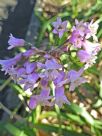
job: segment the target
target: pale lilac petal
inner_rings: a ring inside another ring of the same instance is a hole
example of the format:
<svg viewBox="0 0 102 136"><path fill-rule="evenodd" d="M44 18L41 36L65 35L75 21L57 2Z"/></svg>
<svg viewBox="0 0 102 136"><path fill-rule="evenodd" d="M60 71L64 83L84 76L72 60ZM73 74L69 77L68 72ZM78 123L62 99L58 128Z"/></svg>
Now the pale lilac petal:
<svg viewBox="0 0 102 136"><path fill-rule="evenodd" d="M67 27L67 23L69 22L65 21L63 23L62 21L62 26L65 27Z"/></svg>
<svg viewBox="0 0 102 136"><path fill-rule="evenodd" d="M59 26L58 25L58 22L54 22L51 24L55 27Z"/></svg>
<svg viewBox="0 0 102 136"><path fill-rule="evenodd" d="M45 97L46 100L46 97L48 97L50 93L50 89L44 89L42 90L40 95L43 97Z"/></svg>
<svg viewBox="0 0 102 136"><path fill-rule="evenodd" d="M76 87L76 84L73 82L70 84L69 91L74 91Z"/></svg>
<svg viewBox="0 0 102 136"><path fill-rule="evenodd" d="M53 70L50 74L50 79L54 80L55 79L59 76L59 72L57 70Z"/></svg>
<svg viewBox="0 0 102 136"><path fill-rule="evenodd" d="M24 88L23 88L25 91L32 88L32 85L28 83L25 83Z"/></svg>
<svg viewBox="0 0 102 136"><path fill-rule="evenodd" d="M79 76L78 72L74 70L70 70L68 73L68 79L70 82L74 82Z"/></svg>
<svg viewBox="0 0 102 136"><path fill-rule="evenodd" d="M59 69L63 67L59 64L58 63L55 59L50 59L52 60L47 60L45 64L47 70L54 69Z"/></svg>
<svg viewBox="0 0 102 136"><path fill-rule="evenodd" d="M2 65L2 71L6 71L5 72L6 75L8 73L9 75L9 70L16 65L19 60L20 60L21 56L19 54L17 55L13 58L6 60L0 60L0 64Z"/></svg>
<svg viewBox="0 0 102 136"><path fill-rule="evenodd" d="M93 43L87 40L86 40L83 45L87 53L92 54L93 53L97 53L100 49L100 44L98 43Z"/></svg>
<svg viewBox="0 0 102 136"><path fill-rule="evenodd" d="M56 85L56 87L62 87L64 85L69 83L69 80L67 79L65 79L63 80Z"/></svg>
<svg viewBox="0 0 102 136"><path fill-rule="evenodd" d="M70 104L70 103L67 99L67 98L64 93L64 87L58 87L60 88L56 88L55 91L55 103L60 107L64 106L63 105L63 104L67 103L65 104Z"/></svg>
<svg viewBox="0 0 102 136"><path fill-rule="evenodd" d="M69 91L70 89L70 91L74 91L74 89L83 83L87 82L85 81L87 80L83 77L80 76L83 74L84 70L84 68L81 68L79 71L71 70L70 71L68 74L68 79L70 83Z"/></svg>
<svg viewBox="0 0 102 136"><path fill-rule="evenodd" d="M63 38L62 37L64 33L63 29L62 31L59 31L59 38Z"/></svg>
<svg viewBox="0 0 102 136"><path fill-rule="evenodd" d="M45 64L41 63L42 62L37 62L37 67L41 69L44 69L45 68Z"/></svg>
<svg viewBox="0 0 102 136"><path fill-rule="evenodd" d="M13 48L15 48L15 46L13 45L10 46L6 49L11 50Z"/></svg>
<svg viewBox="0 0 102 136"><path fill-rule="evenodd" d="M53 106L53 104L55 103L51 102L51 100L53 97L54 96L49 96L50 92L50 90L48 89L43 89L39 95L33 95L30 100L30 101L29 105L30 103L30 108L34 109L37 105L48 106ZM50 101L49 102L49 100L50 100Z"/></svg>
<svg viewBox="0 0 102 136"><path fill-rule="evenodd" d="M6 60L0 60L0 64L3 66L11 67L11 66L16 64L17 63L13 60L15 59L10 59Z"/></svg>
<svg viewBox="0 0 102 136"><path fill-rule="evenodd" d="M58 34L58 32L55 28L52 32L55 34Z"/></svg>
<svg viewBox="0 0 102 136"><path fill-rule="evenodd" d="M61 38L63 36L64 32L67 32L67 21L62 22L61 18L59 17L58 17L56 22L54 22L52 23L54 27L53 32L54 34L58 34L59 38Z"/></svg>
<svg viewBox="0 0 102 136"><path fill-rule="evenodd" d="M73 82L77 80L82 74L84 71L84 69L82 67L79 71L71 70L68 72L68 78L69 82Z"/></svg>
<svg viewBox="0 0 102 136"><path fill-rule="evenodd" d="M87 39L91 37L92 36L94 41L97 42L98 42L98 39L96 35L99 25L98 23L100 23L98 21L94 22L93 21L92 19L88 26L89 30L90 30L88 34L87 34L85 38Z"/></svg>
<svg viewBox="0 0 102 136"><path fill-rule="evenodd" d="M12 36L14 35L10 34L10 38L8 42L9 45L11 45L7 48L10 49L17 47L24 46L25 41L22 39L16 38Z"/></svg>
<svg viewBox="0 0 102 136"><path fill-rule="evenodd" d="M77 53L77 55L81 62L83 62L83 63L88 61L90 57L90 53L89 55L85 50L79 50Z"/></svg>
<svg viewBox="0 0 102 136"><path fill-rule="evenodd" d="M39 77L37 73L31 73L33 74L29 74L27 79L29 83L31 83L35 84Z"/></svg>
<svg viewBox="0 0 102 136"><path fill-rule="evenodd" d="M53 22L52 25L56 28L57 28L61 25L62 21L60 17L58 17L56 22Z"/></svg>
<svg viewBox="0 0 102 136"><path fill-rule="evenodd" d="M45 53L44 58L49 59L51 58L51 55L47 54L46 55Z"/></svg>
<svg viewBox="0 0 102 136"><path fill-rule="evenodd" d="M59 82L62 82L64 80L65 76L65 72L61 71L57 77L54 81L55 86L56 85L61 83Z"/></svg>
<svg viewBox="0 0 102 136"><path fill-rule="evenodd" d="M81 48L83 44L83 38L79 35L78 31L73 31L71 37L69 38L69 42L74 45L75 48Z"/></svg>
<svg viewBox="0 0 102 136"><path fill-rule="evenodd" d="M36 63L32 62L33 63L27 62L26 65L25 64L27 74L28 74L32 73L35 69L36 67Z"/></svg>
<svg viewBox="0 0 102 136"><path fill-rule="evenodd" d="M20 77L22 75L26 73L26 72L25 68L19 68L17 71L17 76Z"/></svg>
<svg viewBox="0 0 102 136"><path fill-rule="evenodd" d="M62 21L60 17L57 17L57 21L58 25L61 25Z"/></svg>
<svg viewBox="0 0 102 136"><path fill-rule="evenodd" d="M34 109L37 105L36 99L35 99L32 97L31 96L29 103L29 107L30 109Z"/></svg>
<svg viewBox="0 0 102 136"><path fill-rule="evenodd" d="M40 85L44 88L45 86L46 88L48 84L48 80L46 79L42 79L40 83L42 84Z"/></svg>
<svg viewBox="0 0 102 136"><path fill-rule="evenodd" d="M28 58L32 56L36 53L34 49L29 49L31 50L27 50L27 51L23 53L23 56Z"/></svg>
<svg viewBox="0 0 102 136"><path fill-rule="evenodd" d="M14 59L16 63L21 60L22 56L22 53L17 54L14 58Z"/></svg>
<svg viewBox="0 0 102 136"><path fill-rule="evenodd" d="M87 82L87 80L85 78L81 77L79 78L78 79L78 80L74 82L73 81L70 85L69 91L74 91L76 87L80 86L82 84Z"/></svg>
<svg viewBox="0 0 102 136"><path fill-rule="evenodd" d="M72 29L73 32L72 33L75 31L77 33L79 33L77 34L83 38L87 37L86 36L90 31L88 27L89 23L87 22L83 23L85 22L81 21L80 22L77 20L75 20L75 24L76 24ZM78 38L78 37L77 36L77 38Z"/></svg>
<svg viewBox="0 0 102 136"><path fill-rule="evenodd" d="M44 78L48 79L49 75L49 72L48 71L44 71L46 72L39 73L39 76L40 78Z"/></svg>

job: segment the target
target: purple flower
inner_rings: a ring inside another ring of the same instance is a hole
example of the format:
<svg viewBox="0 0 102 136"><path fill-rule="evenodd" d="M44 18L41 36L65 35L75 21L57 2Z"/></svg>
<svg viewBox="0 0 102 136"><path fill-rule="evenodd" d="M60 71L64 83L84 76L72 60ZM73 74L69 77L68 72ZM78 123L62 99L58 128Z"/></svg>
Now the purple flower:
<svg viewBox="0 0 102 136"><path fill-rule="evenodd" d="M50 91L49 89L45 89L41 91L40 95L35 95L31 96L29 103L29 104L30 109L32 109L36 108L37 105L46 106L53 106L54 103L51 102L51 99L54 97L50 96L49 97Z"/></svg>
<svg viewBox="0 0 102 136"><path fill-rule="evenodd" d="M13 58L6 60L0 60L0 64L2 65L2 71L5 71L6 75L8 73L13 80L24 88L24 90L30 91L32 95L34 89L34 95L31 96L29 103L29 107L32 109L36 108L37 105L46 106L52 106L56 104L60 107L62 107L64 103L69 104L71 103L68 101L64 91L64 86L69 85L69 91L74 91L76 87L86 82L86 80L82 75L85 69L86 69L94 64L97 58L97 55L101 48L99 43L96 41L98 41L96 35L98 27L98 23L96 21L94 24L92 20L90 23L81 21L75 20L75 25L72 29L72 33L69 37L60 48L56 48L51 50L52 51L43 51L34 47L32 47L28 50L17 55ZM64 51L67 52L69 47L70 51L74 48L69 45L68 47L67 44L68 40L73 45L77 55L80 61L83 63L84 67L79 70L80 71L73 70L69 70L68 74L66 70L71 68L70 67L66 68L67 65L61 64L61 60L62 60L60 55L63 55ZM67 29L67 21L62 21L60 17L58 17L56 22L53 22L52 24L54 28L53 33L58 35L60 39L61 38L62 38L65 32L66 35ZM15 38L11 33L8 43L10 45L7 49L11 49L15 47L20 47L25 45L26 43L23 39ZM50 88L54 91L54 95L52 92L50 96ZM94 42L87 41L90 40L92 39ZM41 91L39 94L39 89L41 89ZM37 56L38 60L35 59ZM36 90L35 92L35 88L37 88Z"/></svg>
<svg viewBox="0 0 102 136"><path fill-rule="evenodd" d="M22 67L20 69L19 67L16 71L17 76L18 78L21 77L21 76L26 74L26 69Z"/></svg>
<svg viewBox="0 0 102 136"><path fill-rule="evenodd" d="M45 69L46 67L44 66L46 65L40 62L37 62L37 67L40 69Z"/></svg>
<svg viewBox="0 0 102 136"><path fill-rule="evenodd" d="M86 34L90 32L89 28L88 27L88 22L85 22L85 23L82 21L79 22L76 18L75 22L76 26L73 26L72 30L75 31L82 37L86 36Z"/></svg>
<svg viewBox="0 0 102 136"><path fill-rule="evenodd" d="M12 36L14 35L10 34L10 38L8 42L8 43L10 46L8 48L9 50L13 48L18 47L24 46L25 41L22 39L16 38Z"/></svg>
<svg viewBox="0 0 102 136"><path fill-rule="evenodd" d="M35 62L26 62L24 65L24 66L26 69L26 73L29 74L33 72L36 68L36 66L37 66Z"/></svg>
<svg viewBox="0 0 102 136"><path fill-rule="evenodd" d="M34 88L36 83L39 78L39 77L38 73L32 73L30 74L26 75L28 74L21 75L20 79L18 80L18 84L23 84L24 86L24 90L30 89L32 91Z"/></svg>
<svg viewBox="0 0 102 136"><path fill-rule="evenodd" d="M21 56L21 54L16 55L14 58L13 58L6 60L0 60L0 64L2 65L2 71L5 71L5 74L9 73L10 69L16 65L19 60L20 62Z"/></svg>
<svg viewBox="0 0 102 136"><path fill-rule="evenodd" d="M24 57L28 58L34 55L35 55L36 52L35 49L32 48L28 50L27 51L22 53Z"/></svg>
<svg viewBox="0 0 102 136"><path fill-rule="evenodd" d="M33 73L28 75L25 83L24 84L24 90L30 89L32 91L34 88L35 83L36 83L39 78L38 74L37 73Z"/></svg>
<svg viewBox="0 0 102 136"><path fill-rule="evenodd" d="M55 59L49 59L51 60L46 60L45 64L46 70L50 70L59 69L63 67L59 64L58 63Z"/></svg>
<svg viewBox="0 0 102 136"><path fill-rule="evenodd" d="M67 100L67 98L64 93L64 87L58 87L56 88L55 89L55 104L56 104L60 107L62 107L64 103L69 104L71 103Z"/></svg>
<svg viewBox="0 0 102 136"><path fill-rule="evenodd" d="M44 79L41 79L40 84L41 82L41 87L44 88L48 86L48 80L46 78L42 78Z"/></svg>
<svg viewBox="0 0 102 136"><path fill-rule="evenodd" d="M37 104L37 97L36 99L37 95L34 99L33 95L30 99L29 104L29 108L32 109L36 108Z"/></svg>
<svg viewBox="0 0 102 136"><path fill-rule="evenodd" d="M50 70L59 69L63 67L59 64L58 63L55 59L47 59L45 63L45 64L39 62L37 63L37 67L41 69L42 69Z"/></svg>
<svg viewBox="0 0 102 136"><path fill-rule="evenodd" d="M100 44L98 43L93 43L87 40L85 40L85 43L84 41L83 46L87 53L91 54L95 54L95 55L99 52L101 48L100 49Z"/></svg>
<svg viewBox="0 0 102 136"><path fill-rule="evenodd" d="M96 54L92 53L93 54L89 54L85 51L87 50L81 50L79 51L78 51L77 55L79 58L81 62L85 63L84 68L84 70L90 67L95 63L97 58Z"/></svg>
<svg viewBox="0 0 102 136"><path fill-rule="evenodd" d="M69 91L74 91L74 89L83 83L87 82L85 81L87 80L83 77L81 77L82 74L84 69L83 68L78 71L72 70L71 69L68 73L68 79L70 83L70 86Z"/></svg>
<svg viewBox="0 0 102 136"><path fill-rule="evenodd" d="M75 20L75 24L77 25L73 26L72 31L71 37L69 38L69 42L73 44L76 48L80 48L84 46L83 45L85 41L85 39L89 38L89 36L90 38L92 34L90 28L89 27L89 23L87 22L84 23L83 21L79 22L77 21L79 20Z"/></svg>
<svg viewBox="0 0 102 136"><path fill-rule="evenodd" d="M39 76L42 80L44 78L48 80L49 78L49 72L45 70L44 72L39 73Z"/></svg>
<svg viewBox="0 0 102 136"><path fill-rule="evenodd" d="M59 74L57 70L53 70L49 71L45 70L44 72L39 73L39 77L43 79L43 78L51 81L55 80L58 76Z"/></svg>
<svg viewBox="0 0 102 136"><path fill-rule="evenodd" d="M62 64L61 66L55 59L47 59L45 62L45 64L38 62L37 65L38 68L43 69L43 73L42 71L39 75L41 78L45 78L49 80L54 80L58 75L58 71L57 70L62 68Z"/></svg>
<svg viewBox="0 0 102 136"><path fill-rule="evenodd" d="M73 30L71 37L69 38L69 42L74 45L75 48L81 48L83 44L83 37L80 36L78 32L74 31Z"/></svg>
<svg viewBox="0 0 102 136"><path fill-rule="evenodd" d="M96 35L98 27L99 27L98 21L97 21L93 23L93 19L88 25L88 29L91 31L86 35L86 39L90 38L92 36L94 41L96 41L97 43L98 40Z"/></svg>
<svg viewBox="0 0 102 136"><path fill-rule="evenodd" d="M73 82L79 78L82 74L84 70L82 67L79 71L71 70L68 72L68 78L69 82Z"/></svg>
<svg viewBox="0 0 102 136"><path fill-rule="evenodd" d="M84 63L88 61L90 59L91 55L89 54L84 50L79 50L77 53L78 58L79 56L80 61Z"/></svg>
<svg viewBox="0 0 102 136"><path fill-rule="evenodd" d="M34 84L35 84L39 77L37 73L31 73L33 74L29 74L27 79L29 83Z"/></svg>
<svg viewBox="0 0 102 136"><path fill-rule="evenodd" d="M63 71L59 72L59 73L57 77L54 81L55 86L60 87L61 87L65 84L68 83L68 78L67 80L66 75L64 71Z"/></svg>
<svg viewBox="0 0 102 136"><path fill-rule="evenodd" d="M59 74L58 70L54 69L56 70L51 70L53 71L49 72L49 79L53 81L54 80L59 76Z"/></svg>
<svg viewBox="0 0 102 136"><path fill-rule="evenodd" d="M74 91L76 87L77 87L86 82L86 79L82 77L78 78L76 81L72 82L71 82L70 86L69 91Z"/></svg>
<svg viewBox="0 0 102 136"><path fill-rule="evenodd" d="M2 71L6 71L4 72L8 73L8 69L12 67L12 66L16 64L15 60L13 59L10 59L6 60L0 60L0 64L2 65Z"/></svg>
<svg viewBox="0 0 102 136"><path fill-rule="evenodd" d="M40 74L39 72L39 77L42 79L47 79L45 80L57 82L58 79L58 81L62 79L59 79L59 75L61 78L60 72L58 72L62 69L62 65L61 65L54 59L50 59L52 58L48 59L45 61L45 64L41 63L38 62L37 64L38 68L42 69L43 70ZM63 83L62 82L61 80L61 83L62 84L65 84ZM60 82L56 83L54 84L60 84L58 83Z"/></svg>
<svg viewBox="0 0 102 136"><path fill-rule="evenodd" d="M78 56L81 62L86 63L84 67L84 69L86 69L91 66L96 62L97 56L96 56L98 52L99 52L101 48L100 49L100 44L98 43L93 43L87 40L86 39L83 43L83 46L84 50L80 50L77 52L77 56Z"/></svg>
<svg viewBox="0 0 102 136"><path fill-rule="evenodd" d="M53 32L54 34L58 34L59 36L60 39L63 35L65 31L66 33L67 31L67 21L62 22L61 18L59 17L58 17L56 22L53 22L52 24L54 27Z"/></svg>
<svg viewBox="0 0 102 136"><path fill-rule="evenodd" d="M21 68L14 67L16 68L12 67L9 69L9 74L14 81L16 82L20 81L18 80L21 79L24 74L25 76L26 72L25 68L21 67Z"/></svg>

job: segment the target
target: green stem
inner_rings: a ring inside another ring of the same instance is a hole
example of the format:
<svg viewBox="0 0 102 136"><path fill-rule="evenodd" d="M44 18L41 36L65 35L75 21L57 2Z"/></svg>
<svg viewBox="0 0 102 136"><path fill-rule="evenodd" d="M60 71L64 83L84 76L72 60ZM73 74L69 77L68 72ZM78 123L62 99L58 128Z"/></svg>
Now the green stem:
<svg viewBox="0 0 102 136"><path fill-rule="evenodd" d="M0 86L0 92L10 83L11 79L12 78L8 78L3 84L3 85Z"/></svg>

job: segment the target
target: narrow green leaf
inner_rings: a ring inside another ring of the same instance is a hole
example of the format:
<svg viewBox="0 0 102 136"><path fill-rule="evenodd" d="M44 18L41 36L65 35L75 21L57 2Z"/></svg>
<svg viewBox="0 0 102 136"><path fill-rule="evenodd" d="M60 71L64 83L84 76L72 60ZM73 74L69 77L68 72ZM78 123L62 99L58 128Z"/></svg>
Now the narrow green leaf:
<svg viewBox="0 0 102 136"><path fill-rule="evenodd" d="M40 124L35 124L35 128L45 130L43 131L49 132L53 132L58 133L59 129L59 126L55 125L57 126L53 125L46 124L42 124L38 123ZM63 136L90 136L85 134L74 132L76 131L71 131L66 128L68 127L62 126L62 132Z"/></svg>
<svg viewBox="0 0 102 136"><path fill-rule="evenodd" d="M19 129L13 125L9 123L8 122L5 126L5 127L9 133L13 135L14 136L28 136L24 133L25 132Z"/></svg>
<svg viewBox="0 0 102 136"><path fill-rule="evenodd" d="M88 124L93 125L94 125L94 120L90 114L83 108L78 106L79 105L73 104L69 105L66 107L69 108L75 113L79 115L85 119Z"/></svg>

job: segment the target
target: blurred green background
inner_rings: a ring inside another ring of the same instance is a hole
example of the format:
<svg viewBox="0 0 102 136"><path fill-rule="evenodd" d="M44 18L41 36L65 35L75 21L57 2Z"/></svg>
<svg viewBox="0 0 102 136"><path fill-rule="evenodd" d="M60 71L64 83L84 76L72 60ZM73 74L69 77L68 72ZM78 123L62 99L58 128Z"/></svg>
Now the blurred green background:
<svg viewBox="0 0 102 136"><path fill-rule="evenodd" d="M98 55L97 63L85 72L88 82L80 87L76 91L72 92L66 92L67 97L71 101L72 105L65 105L60 109L56 106L52 109L48 107L42 107L38 106L34 111L30 111L27 105L27 95L21 87L13 83L9 77L3 78L2 79L0 75L0 117L0 136L102 136L102 51ZM59 16L64 20L68 20L68 27L70 31L74 23L75 19L87 21L94 19L99 21L99 27L97 35L101 44L102 44L102 0L37 0L30 18L29 26L26 26L25 36L20 35L35 46L42 49L50 49L52 45L55 46L62 43L62 41L55 40L55 38L52 32L52 28L51 23L56 20L56 17ZM3 0L0 0L0 29L2 32L2 25L9 15L8 8L7 10L7 5L11 6L13 12L18 1L14 0L7 1ZM62 60L63 64L68 64L69 59L71 59L72 67L79 67L79 63L73 58L75 57L69 58L67 55L63 55ZM19 52L18 50L14 50L13 55L17 52ZM6 58L7 53L1 58ZM26 50L23 48L19 50L21 51ZM16 36L17 34L15 30Z"/></svg>

